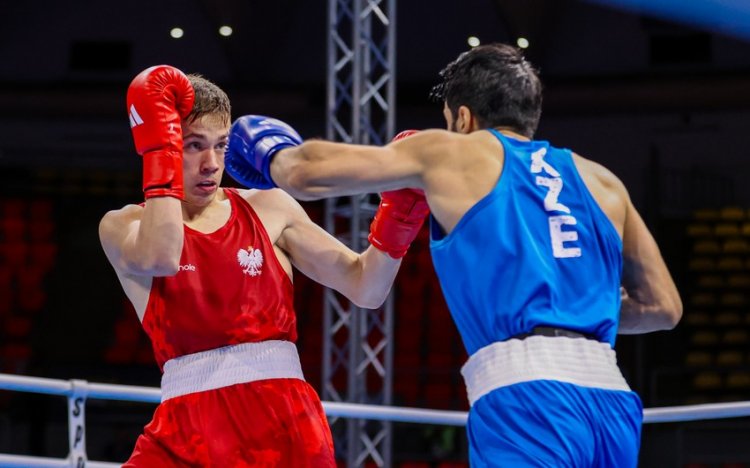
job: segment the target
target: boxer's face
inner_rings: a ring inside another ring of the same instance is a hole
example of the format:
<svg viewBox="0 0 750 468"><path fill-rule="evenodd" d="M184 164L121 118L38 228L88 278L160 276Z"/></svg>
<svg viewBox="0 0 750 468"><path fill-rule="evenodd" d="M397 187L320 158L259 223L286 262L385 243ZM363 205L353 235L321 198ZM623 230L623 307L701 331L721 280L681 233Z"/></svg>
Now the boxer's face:
<svg viewBox="0 0 750 468"><path fill-rule="evenodd" d="M229 126L223 119L210 115L206 115L190 123L184 122L182 126L183 136L183 169L185 201L189 203L200 204L208 203L214 198L219 187L224 168L224 156L228 140Z"/></svg>

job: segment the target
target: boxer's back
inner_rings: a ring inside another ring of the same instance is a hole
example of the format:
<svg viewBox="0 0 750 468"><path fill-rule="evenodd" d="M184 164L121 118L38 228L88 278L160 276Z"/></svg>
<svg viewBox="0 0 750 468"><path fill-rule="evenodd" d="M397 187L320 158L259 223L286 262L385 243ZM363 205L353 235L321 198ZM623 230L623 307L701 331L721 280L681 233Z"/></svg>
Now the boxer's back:
<svg viewBox="0 0 750 468"><path fill-rule="evenodd" d="M592 196L577 169L570 151L556 149L545 142L516 140L494 132L504 148L502 173L492 190L465 212L449 235L443 236L440 228L433 222L433 260L449 306L470 354L483 346L527 332L538 326L551 326L584 332L613 345L617 328L622 245L618 232ZM476 152L472 157L481 158Z"/></svg>

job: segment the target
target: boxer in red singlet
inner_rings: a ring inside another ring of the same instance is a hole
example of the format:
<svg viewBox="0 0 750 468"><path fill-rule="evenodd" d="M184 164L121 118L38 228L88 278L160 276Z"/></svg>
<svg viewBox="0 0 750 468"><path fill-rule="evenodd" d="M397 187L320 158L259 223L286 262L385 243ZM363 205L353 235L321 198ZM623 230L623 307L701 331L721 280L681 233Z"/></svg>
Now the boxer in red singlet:
<svg viewBox="0 0 750 468"><path fill-rule="evenodd" d="M143 160L143 186L146 202L106 213L100 224L100 239L105 252L151 340L157 361L162 371L162 400L124 467L249 467L335 467L331 434L317 393L304 381L296 348L296 319L293 304L292 264L315 281L337 290L362 307L378 307L387 296L406 248L415 236L427 212L425 200L413 191L389 193L389 202L381 204L370 234L373 245L360 255L350 250L310 220L298 203L281 190L239 190L220 187L230 121L230 104L225 92L201 76L186 76L174 67L160 66L145 70L129 85L127 107L136 148Z"/></svg>

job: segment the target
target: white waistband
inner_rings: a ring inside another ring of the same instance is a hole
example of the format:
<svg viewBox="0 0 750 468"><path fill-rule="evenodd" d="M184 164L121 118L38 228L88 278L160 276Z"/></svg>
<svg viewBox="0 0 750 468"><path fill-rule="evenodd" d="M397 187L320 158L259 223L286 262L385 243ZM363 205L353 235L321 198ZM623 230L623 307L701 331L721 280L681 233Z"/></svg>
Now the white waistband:
<svg viewBox="0 0 750 468"><path fill-rule="evenodd" d="M502 342L497 342L480 349L470 357L461 369L466 385L469 402L472 406L477 400L494 389L518 383L536 380L555 380L582 386L613 390L630 390L617 365L615 352L608 344L582 338L531 336L522 340L512 339Z"/></svg>
<svg viewBox="0 0 750 468"><path fill-rule="evenodd" d="M254 381L279 378L293 378L304 380L296 345L288 341L270 340L261 342L239 344L187 355L169 360L164 364L161 382L162 401L179 396Z"/></svg>

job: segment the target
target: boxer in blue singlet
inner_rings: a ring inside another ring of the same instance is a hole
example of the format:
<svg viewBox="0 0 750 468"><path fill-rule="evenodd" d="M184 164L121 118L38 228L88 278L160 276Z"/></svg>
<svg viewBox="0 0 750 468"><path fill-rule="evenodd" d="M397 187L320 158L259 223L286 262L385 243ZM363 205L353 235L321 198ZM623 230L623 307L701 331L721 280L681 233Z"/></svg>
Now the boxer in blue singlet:
<svg viewBox="0 0 750 468"><path fill-rule="evenodd" d="M657 245L620 180L606 168L574 153L533 139L541 113L541 84L536 72L517 49L500 43L477 47L459 56L441 72L442 82L432 91L442 102L448 130L427 130L381 147L356 145L310 140L298 146L274 143L284 138L243 129L229 137L252 141L247 156L263 183L277 185L302 200L411 187L424 190L431 212L431 252L442 289L470 358L462 369L471 406L467 427L472 467L498 466L636 467L643 414L640 399L629 387L617 367L614 348L616 334L644 333L674 328L682 313L682 302Z"/></svg>

